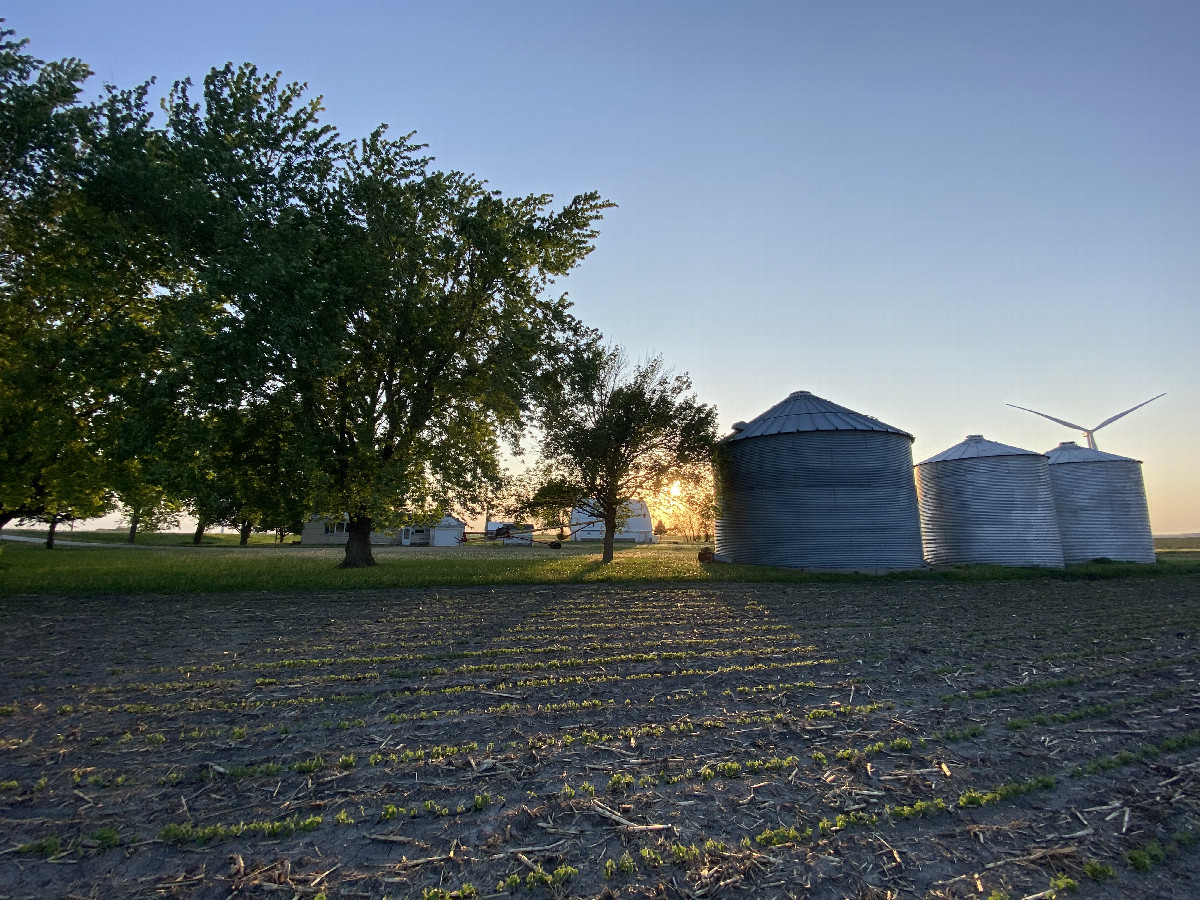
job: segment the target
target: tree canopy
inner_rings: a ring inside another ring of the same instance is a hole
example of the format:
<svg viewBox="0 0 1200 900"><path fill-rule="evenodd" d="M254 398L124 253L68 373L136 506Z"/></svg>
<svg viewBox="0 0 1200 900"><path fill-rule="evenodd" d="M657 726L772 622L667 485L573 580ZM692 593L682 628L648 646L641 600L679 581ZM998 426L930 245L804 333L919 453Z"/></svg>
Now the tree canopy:
<svg viewBox="0 0 1200 900"><path fill-rule="evenodd" d="M177 81L164 102L161 124L147 109L148 85L81 102L87 67L74 59L45 64L7 30L0 37L0 294L0 526L15 516L68 517L119 501L131 526L171 519L183 503L205 524L287 528L310 512L351 518L345 565L370 565L370 530L479 501L500 483L499 449L515 442L582 345L593 338L553 286L590 252L607 202L588 192L557 208L549 195L505 197L472 175L437 171L410 135L391 139L383 126L361 140L345 140L324 119L320 99L250 65L216 67L199 86Z"/></svg>
<svg viewBox="0 0 1200 900"><path fill-rule="evenodd" d="M0 526L14 517L47 518L92 515L107 505L113 461L105 451L116 397L146 377L160 342L159 322L165 307L157 288L172 281L175 263L157 227L152 185L157 147L145 110L146 86L129 91L110 90L103 100L85 105L78 100L89 69L77 59L48 64L28 54L25 42L4 29L0 38L0 294Z"/></svg>
<svg viewBox="0 0 1200 900"><path fill-rule="evenodd" d="M530 502L533 507L577 507L605 522L603 562L612 562L615 534L627 512L626 502L656 493L674 473L709 462L716 440L716 409L696 401L688 375L672 373L658 356L633 365L619 348L601 348L593 345L575 368L546 399L540 415L541 455L547 476Z"/></svg>

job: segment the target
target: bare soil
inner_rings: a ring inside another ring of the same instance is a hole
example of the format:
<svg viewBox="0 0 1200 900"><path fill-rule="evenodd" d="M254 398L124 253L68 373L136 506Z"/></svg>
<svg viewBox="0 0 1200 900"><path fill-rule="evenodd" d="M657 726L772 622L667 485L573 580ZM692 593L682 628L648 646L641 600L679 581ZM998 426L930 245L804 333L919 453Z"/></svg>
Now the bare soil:
<svg viewBox="0 0 1200 900"><path fill-rule="evenodd" d="M13 599L0 603L0 897L148 898L537 896L792 897L1062 897L1073 880L1088 897L1200 897L1200 578L1132 580L600 588L572 587L179 598Z"/></svg>

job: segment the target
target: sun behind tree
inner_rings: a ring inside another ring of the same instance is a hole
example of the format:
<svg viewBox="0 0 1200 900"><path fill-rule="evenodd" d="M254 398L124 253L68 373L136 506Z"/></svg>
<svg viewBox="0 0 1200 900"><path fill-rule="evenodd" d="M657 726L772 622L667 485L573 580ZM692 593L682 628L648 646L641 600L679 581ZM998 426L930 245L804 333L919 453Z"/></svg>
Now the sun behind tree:
<svg viewBox="0 0 1200 900"><path fill-rule="evenodd" d="M605 522L603 562L612 562L615 537L628 500L652 497L681 472L708 465L716 440L716 409L697 401L688 375L671 373L659 355L632 366L620 348L603 348L593 345L579 360L575 370L546 399L541 414L542 441L541 456L546 477L538 493L541 503L577 507Z"/></svg>

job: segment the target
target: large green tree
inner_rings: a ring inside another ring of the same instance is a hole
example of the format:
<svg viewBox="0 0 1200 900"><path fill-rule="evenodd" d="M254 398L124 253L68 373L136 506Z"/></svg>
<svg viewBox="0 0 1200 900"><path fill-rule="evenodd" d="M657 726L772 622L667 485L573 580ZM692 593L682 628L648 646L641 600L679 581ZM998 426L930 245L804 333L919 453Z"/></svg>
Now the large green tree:
<svg viewBox="0 0 1200 900"><path fill-rule="evenodd" d="M227 65L209 72L199 90L189 81L176 82L167 100L164 134L179 178L171 197L172 238L193 276L177 291L176 306L185 311L169 334L161 383L174 411L162 437L172 470L171 488L197 518L196 543L207 526L226 525L240 529L244 542L252 528L290 529L313 509L314 472L323 462L315 440L304 432L303 397L319 336L341 325L336 317L328 317L329 300L343 289L329 276L340 220L330 218L338 170L348 151L331 127L320 122L320 99L304 99L304 85L283 83L278 74L260 74L255 67Z"/></svg>
<svg viewBox="0 0 1200 900"><path fill-rule="evenodd" d="M180 337L178 398L190 417L214 421L229 447L251 446L261 425L245 412L269 406L288 424L286 446L295 466L304 452L312 462L314 511L351 520L344 566L371 565L370 532L457 502L470 505L499 479L498 450L505 438L515 440L528 417L541 381L567 356L582 330L563 297L548 294L551 281L572 269L590 250L594 224L607 204L589 193L554 211L547 195L505 199L471 176L433 171L410 138L390 139L382 129L364 140L347 143L321 121L319 100L305 100L303 85L286 85L251 68L227 66L207 76L199 101L188 82L177 84L168 103L168 131L185 178L177 202L190 210L199 326ZM216 471L207 484L230 483L219 470L238 465L237 454L212 453L204 458ZM251 430L239 435L228 426L240 418Z"/></svg>
<svg viewBox="0 0 1200 900"><path fill-rule="evenodd" d="M628 512L627 501L649 496L678 474L710 460L716 441L716 409L697 401L687 375L669 372L660 356L632 366L619 349L593 347L546 398L540 416L542 465L547 477L529 502L535 508L575 507L604 522L603 563L612 562L616 532Z"/></svg>
<svg viewBox="0 0 1200 900"><path fill-rule="evenodd" d="M104 496L110 471L101 436L114 412L113 399L153 368L149 361L158 346L162 286L172 283L177 267L160 229L163 206L154 203L170 180L159 171L161 143L149 125L145 88L111 92L100 102L85 105L78 99L89 70L75 59L49 64L30 56L25 43L4 30L0 35L0 275L0 526L13 517L57 516L63 507L95 508L95 503L64 499Z"/></svg>
<svg viewBox="0 0 1200 900"><path fill-rule="evenodd" d="M538 397L577 347L585 331L570 313L566 297L550 292L553 279L567 274L591 250L595 224L608 204L593 193L580 195L558 210L547 195L504 198L470 175L432 171L407 137L391 141L381 129L355 146L339 183L337 214L342 215L337 280L346 288L331 297L340 325L318 336L309 357L311 378L299 395L330 464L323 511L346 511L350 517L345 567L373 565L369 539L373 526L399 523L418 509L476 502L500 480L500 442L518 440Z"/></svg>
<svg viewBox="0 0 1200 900"><path fill-rule="evenodd" d="M345 565L369 565L371 527L481 497L499 480L498 447L518 437L542 388L586 332L550 287L589 252L605 202L588 193L555 210L549 196L504 198L471 176L433 171L408 138L390 140L382 129L363 141L345 143L321 118L320 100L249 65L215 68L200 86L177 82L166 101L164 126L152 128L144 87L85 107L77 99L87 68L72 62L48 65L28 57L21 42L7 40L0 64L0 184L6 192L0 277L5 301L0 331L0 518L43 512L75 471L105 488L116 485L131 511L186 499L202 519L235 517L243 528L294 518L298 505L352 518Z"/></svg>

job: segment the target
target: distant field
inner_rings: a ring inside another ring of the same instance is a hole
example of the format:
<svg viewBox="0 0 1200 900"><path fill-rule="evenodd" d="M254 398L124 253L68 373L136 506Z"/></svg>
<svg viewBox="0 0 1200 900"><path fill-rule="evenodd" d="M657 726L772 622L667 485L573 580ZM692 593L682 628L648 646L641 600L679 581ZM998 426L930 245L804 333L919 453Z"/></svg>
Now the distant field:
<svg viewBox="0 0 1200 900"><path fill-rule="evenodd" d="M1154 539L1155 550L1160 553L1169 553L1173 554L1184 553L1200 554L1200 536L1188 536L1184 537L1163 537Z"/></svg>
<svg viewBox="0 0 1200 900"><path fill-rule="evenodd" d="M820 574L760 566L698 564L699 544L619 545L613 565L602 565L596 544L568 543L560 550L478 545L450 548L376 547L377 568L346 571L335 568L343 555L342 548L258 543L244 549L234 545L214 546L61 547L51 553L36 544L5 542L0 558L0 595L34 594L95 595L209 593L235 591L289 591L488 586L508 584L649 583L799 583L914 580L955 581L1098 578L1181 575L1200 572L1200 551L1164 550L1157 565L1149 567L1130 564L1096 563L1073 566L1064 572L984 566L963 567L879 576Z"/></svg>

